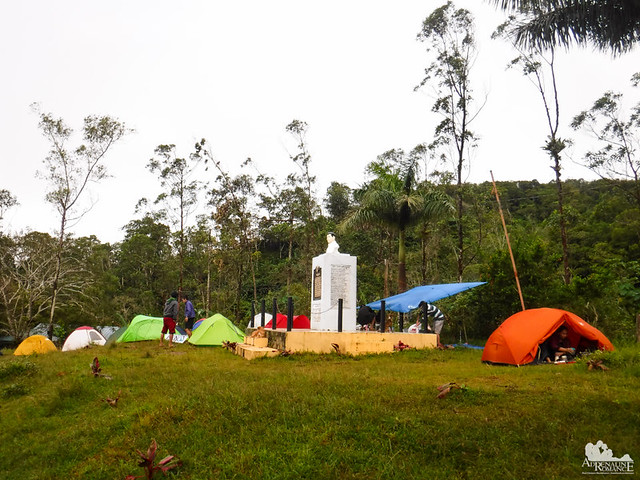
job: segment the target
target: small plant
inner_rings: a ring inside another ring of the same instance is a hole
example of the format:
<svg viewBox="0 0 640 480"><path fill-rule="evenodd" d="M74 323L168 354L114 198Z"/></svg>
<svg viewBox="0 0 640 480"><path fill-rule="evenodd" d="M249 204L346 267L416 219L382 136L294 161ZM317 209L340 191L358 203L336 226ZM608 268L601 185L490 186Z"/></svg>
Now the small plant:
<svg viewBox="0 0 640 480"><path fill-rule="evenodd" d="M108 379L113 378L109 376L102 373L101 374L101 369L99 361L97 356L95 356L90 366L92 375L95 377L102 377Z"/></svg>
<svg viewBox="0 0 640 480"><path fill-rule="evenodd" d="M609 370L609 368L604 365L602 360L601 360L592 359L587 361L587 366L590 371L595 369L599 369L605 371Z"/></svg>
<svg viewBox="0 0 640 480"><path fill-rule="evenodd" d="M455 382L449 382L451 383L444 384L437 387L439 393L436 398L441 399L445 397L452 391L457 389L466 390L466 385L459 385Z"/></svg>
<svg viewBox="0 0 640 480"><path fill-rule="evenodd" d="M237 342L235 342L223 341L222 344L223 348L227 349L232 352L235 352L237 346Z"/></svg>
<svg viewBox="0 0 640 480"><path fill-rule="evenodd" d="M28 388L21 384L11 384L3 389L2 393L2 397L5 398L19 397L24 395L28 393Z"/></svg>
<svg viewBox="0 0 640 480"><path fill-rule="evenodd" d="M0 366L0 379L2 379L19 376L27 376L31 375L36 372L38 368L36 364L32 362L28 361L14 361Z"/></svg>
<svg viewBox="0 0 640 480"><path fill-rule="evenodd" d="M340 346L336 343L331 343L331 346L335 351L338 355L342 355L341 354Z"/></svg>
<svg viewBox="0 0 640 480"><path fill-rule="evenodd" d="M153 438L150 445L145 455L139 450L137 450L142 461L138 465L143 468L145 471L144 475L135 476L131 475L127 476L125 480L133 480L141 478L145 478L148 480L153 479L155 473L160 471L164 474L168 471L182 465L181 461L177 459L172 455L167 456L161 460L156 464L154 463L157 451L157 443Z"/></svg>
<svg viewBox="0 0 640 480"><path fill-rule="evenodd" d="M119 399L121 395L121 391L120 389L116 397L114 398L106 397L104 400L106 403L112 407L117 407L117 404Z"/></svg>
<svg viewBox="0 0 640 480"><path fill-rule="evenodd" d="M406 344L405 344L401 341L399 341L398 344L394 345L394 351L403 351L408 349L412 349L414 348L410 346Z"/></svg>

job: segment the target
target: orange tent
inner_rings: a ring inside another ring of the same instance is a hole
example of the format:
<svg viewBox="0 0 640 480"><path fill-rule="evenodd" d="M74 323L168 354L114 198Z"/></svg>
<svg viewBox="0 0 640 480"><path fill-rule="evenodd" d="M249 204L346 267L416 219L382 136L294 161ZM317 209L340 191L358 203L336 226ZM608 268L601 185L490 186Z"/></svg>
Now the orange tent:
<svg viewBox="0 0 640 480"><path fill-rule="evenodd" d="M581 345L604 350L613 350L614 348L610 341L598 330L573 313L559 309L545 308L540 308L521 311L506 319L492 334L487 341L483 351L482 361L490 363L521 365L532 363L536 358L539 346L557 330L563 324L567 326L569 331L568 338L572 346L580 350Z"/></svg>

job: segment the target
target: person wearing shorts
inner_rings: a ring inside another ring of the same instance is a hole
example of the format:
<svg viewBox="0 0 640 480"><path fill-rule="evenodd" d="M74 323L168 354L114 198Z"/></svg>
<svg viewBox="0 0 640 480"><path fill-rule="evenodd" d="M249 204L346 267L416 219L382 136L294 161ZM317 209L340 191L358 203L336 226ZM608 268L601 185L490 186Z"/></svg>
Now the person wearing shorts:
<svg viewBox="0 0 640 480"><path fill-rule="evenodd" d="M185 303L185 330L190 338L192 333L196 313L192 303L188 295L184 295L183 300Z"/></svg>
<svg viewBox="0 0 640 480"><path fill-rule="evenodd" d="M173 336L175 333L175 328L177 323L178 309L178 293L174 291L166 301L165 304L163 314L163 326L160 341L160 346L163 346L164 335L169 331L169 347L173 347Z"/></svg>

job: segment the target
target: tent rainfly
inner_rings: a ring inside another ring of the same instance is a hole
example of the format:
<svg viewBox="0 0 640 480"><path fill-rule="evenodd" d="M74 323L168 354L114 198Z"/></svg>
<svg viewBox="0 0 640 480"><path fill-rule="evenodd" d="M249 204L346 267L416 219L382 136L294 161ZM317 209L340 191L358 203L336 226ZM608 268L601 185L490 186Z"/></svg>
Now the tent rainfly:
<svg viewBox="0 0 640 480"><path fill-rule="evenodd" d="M118 343L151 340L159 340L160 338L163 326L163 317L152 317L144 315L137 315L131 322L124 333L115 341ZM176 326L176 334L185 335L184 330L178 326Z"/></svg>
<svg viewBox="0 0 640 480"><path fill-rule="evenodd" d="M244 341L244 333L228 319L219 313L203 320L199 327L193 331L192 335L189 339L188 342L194 345L201 346L220 346L224 341L240 343Z"/></svg>
<svg viewBox="0 0 640 480"><path fill-rule="evenodd" d="M57 350L55 344L50 340L44 336L40 335L32 335L27 338L18 346L14 352L14 355L26 355L47 353L52 352Z"/></svg>
<svg viewBox="0 0 640 480"><path fill-rule="evenodd" d="M533 363L536 359L539 347L543 343L562 325L566 325L569 331L568 337L570 344L578 350L593 349L607 350L612 351L614 347L604 334L573 313L559 309L549 308L538 308L519 312L506 319L491 335L487 341L483 351L482 361L488 363L515 365L524 365Z"/></svg>

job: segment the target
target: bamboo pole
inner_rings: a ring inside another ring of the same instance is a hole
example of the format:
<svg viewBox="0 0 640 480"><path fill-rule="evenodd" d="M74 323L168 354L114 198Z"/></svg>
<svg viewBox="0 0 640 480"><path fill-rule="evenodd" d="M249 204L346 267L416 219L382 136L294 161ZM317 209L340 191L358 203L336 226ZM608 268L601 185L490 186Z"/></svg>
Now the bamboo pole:
<svg viewBox="0 0 640 480"><path fill-rule="evenodd" d="M490 171L493 187L493 192L495 195L498 205L501 219L510 255L515 278L520 299L523 312L526 309L525 306L521 289L518 275L514 258L511 246L503 213L497 189L492 171Z"/></svg>

